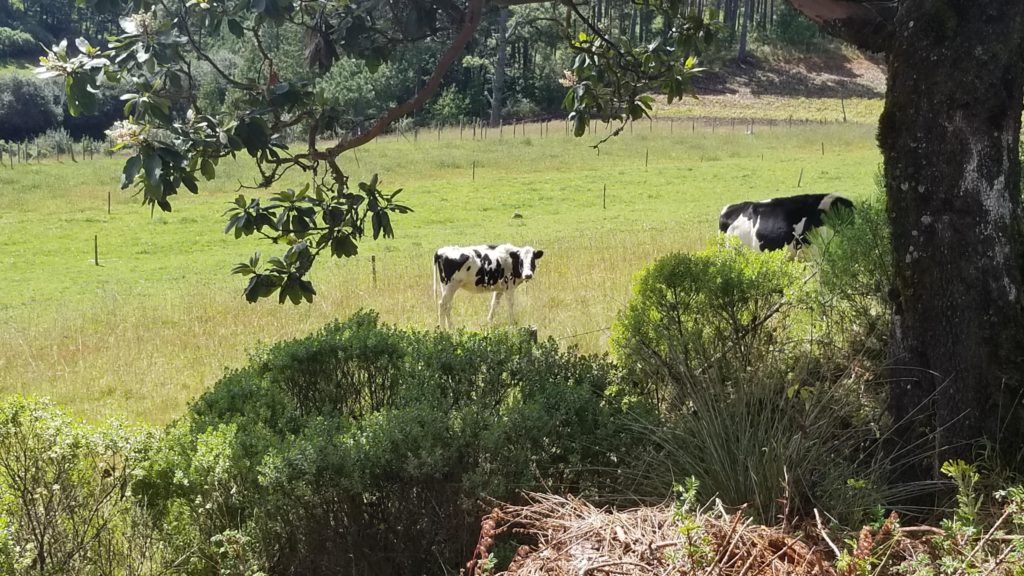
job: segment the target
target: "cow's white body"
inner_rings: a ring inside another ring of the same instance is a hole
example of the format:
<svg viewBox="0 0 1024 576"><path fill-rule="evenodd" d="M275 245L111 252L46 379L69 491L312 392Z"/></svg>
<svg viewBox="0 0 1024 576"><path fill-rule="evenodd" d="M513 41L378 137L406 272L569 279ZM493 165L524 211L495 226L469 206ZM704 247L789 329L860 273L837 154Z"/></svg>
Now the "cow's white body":
<svg viewBox="0 0 1024 576"><path fill-rule="evenodd" d="M497 305L504 298L508 301L510 323L514 323L514 293L516 288L532 278L536 267L536 261L543 256L543 251L528 246L522 247L504 244L500 245L484 245L463 247L451 246L438 249L434 257L434 293L436 299L439 280L443 290L438 305L438 321L440 326L446 329L451 327L451 310L453 297L459 289L477 293L488 292L493 293L487 323L492 323Z"/></svg>

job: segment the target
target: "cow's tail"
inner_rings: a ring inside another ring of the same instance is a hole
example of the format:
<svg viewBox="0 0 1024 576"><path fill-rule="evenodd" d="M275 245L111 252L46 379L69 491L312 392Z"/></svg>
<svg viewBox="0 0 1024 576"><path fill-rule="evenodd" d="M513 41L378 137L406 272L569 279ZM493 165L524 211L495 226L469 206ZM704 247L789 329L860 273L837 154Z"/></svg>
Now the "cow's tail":
<svg viewBox="0 0 1024 576"><path fill-rule="evenodd" d="M437 300L437 289L438 277L440 273L439 262L440 258L438 253L435 253L433 261L432 269L433 285L433 300L436 304Z"/></svg>

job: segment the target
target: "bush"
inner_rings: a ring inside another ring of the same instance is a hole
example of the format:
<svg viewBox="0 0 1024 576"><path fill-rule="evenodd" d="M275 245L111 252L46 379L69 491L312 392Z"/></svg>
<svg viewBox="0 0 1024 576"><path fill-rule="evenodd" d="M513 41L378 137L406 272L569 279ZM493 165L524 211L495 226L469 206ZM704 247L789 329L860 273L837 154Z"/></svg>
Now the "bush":
<svg viewBox="0 0 1024 576"><path fill-rule="evenodd" d="M23 31L0 26L0 58L17 58L38 55L41 51L38 44L31 35Z"/></svg>
<svg viewBox="0 0 1024 576"><path fill-rule="evenodd" d="M27 139L59 126L62 116L60 96L59 90L51 83L31 77L10 74L0 77L0 140L8 140L19 141Z"/></svg>
<svg viewBox="0 0 1024 576"><path fill-rule="evenodd" d="M809 49L821 43L823 39L818 27L810 20L786 3L782 3L776 16L772 36L782 45L803 49Z"/></svg>
<svg viewBox="0 0 1024 576"><path fill-rule="evenodd" d="M147 433L128 430L116 424L95 428L78 425L47 403L16 398L0 404L0 573L7 575L30 574L138 574L138 566L155 566L160 562L159 547L152 538L154 527L134 504L131 487L150 437Z"/></svg>
<svg viewBox="0 0 1024 576"><path fill-rule="evenodd" d="M508 104L504 111L504 117L509 118L522 120L536 117L540 115L540 108L535 104L529 100L524 98L513 98Z"/></svg>
<svg viewBox="0 0 1024 576"><path fill-rule="evenodd" d="M697 254L677 253L662 257L638 275L632 299L613 328L612 348L631 379L638 386L649 387L663 409L688 388L691 380L713 372L724 381L742 380L751 372L770 366L776 341L787 341L786 331L792 327L787 315L805 296L805 284L799 280L805 271L801 264L787 260L783 251L760 254L744 249L734 238L723 239L722 243Z"/></svg>
<svg viewBox="0 0 1024 576"><path fill-rule="evenodd" d="M820 348L817 343L815 309L818 298L805 265L786 259L784 252L758 253L740 248L735 242L726 242L697 254L671 254L660 259L638 277L634 296L614 327L613 349L626 374L626 386L654 399L672 421L666 431L651 430L666 450L664 477L695 476L707 499L716 494L730 505L750 504L755 519L772 524L781 513L808 514L813 506L826 509L852 526L891 495L883 488L888 462L874 451L878 438L874 426L879 420L880 400Z"/></svg>
<svg viewBox="0 0 1024 576"><path fill-rule="evenodd" d="M444 124L452 124L457 122L469 115L470 111L470 103L468 97L464 95L454 86L449 86L442 91L431 103L428 108L428 113L430 117L435 123Z"/></svg>
<svg viewBox="0 0 1024 576"><path fill-rule="evenodd" d="M368 127L382 113L411 96L417 81L415 73L416 65L411 55L398 54L395 60L383 64L371 71L362 60L340 58L326 75L317 81L317 93L348 112L348 118L332 118L333 127L339 130Z"/></svg>
<svg viewBox="0 0 1024 576"><path fill-rule="evenodd" d="M815 314L817 321L818 346L835 361L848 365L870 361L871 367L860 366L873 372L880 368L886 357L892 311L890 292L894 282L891 249L884 188L879 176L876 196L858 204L852 218L839 214L825 217L829 228L820 228L811 232L811 261L817 273L819 289L816 293L817 298Z"/></svg>
<svg viewBox="0 0 1024 576"><path fill-rule="evenodd" d="M142 491L176 533L184 555L193 547L197 573L210 573L211 539L235 529L246 540L252 564L277 573L330 574L415 574L453 572L469 557L479 529L478 518L483 497L512 500L524 489L598 493L610 486L621 486L646 443L626 421L620 399L612 393L614 369L606 360L563 352L551 341L535 345L521 333L458 334L406 331L380 324L374 313L359 313L345 322L330 324L312 336L276 345L245 368L226 376L192 406L189 414L172 427L148 468Z"/></svg>

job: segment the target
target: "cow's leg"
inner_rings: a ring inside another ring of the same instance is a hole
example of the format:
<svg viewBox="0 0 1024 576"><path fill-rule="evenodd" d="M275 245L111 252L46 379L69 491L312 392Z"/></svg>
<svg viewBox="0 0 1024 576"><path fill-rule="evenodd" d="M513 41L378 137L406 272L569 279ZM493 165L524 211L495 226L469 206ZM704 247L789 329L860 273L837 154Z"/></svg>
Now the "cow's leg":
<svg viewBox="0 0 1024 576"><path fill-rule="evenodd" d="M493 294L489 312L487 319L488 325L489 326L493 323L493 319L495 311L499 304L501 300L503 293L500 291L495 291Z"/></svg>
<svg viewBox="0 0 1024 576"><path fill-rule="evenodd" d="M800 244L799 245L798 240L794 240L792 243L788 244L788 248L787 259L792 261L796 259L797 257Z"/></svg>
<svg viewBox="0 0 1024 576"><path fill-rule="evenodd" d="M508 294L507 298L509 313L509 326L515 326L514 313L514 290L510 290Z"/></svg>
<svg viewBox="0 0 1024 576"><path fill-rule="evenodd" d="M444 284L442 290L442 296L438 304L438 309L439 323L442 329L448 330L451 326L451 315L452 301L457 288L451 284Z"/></svg>

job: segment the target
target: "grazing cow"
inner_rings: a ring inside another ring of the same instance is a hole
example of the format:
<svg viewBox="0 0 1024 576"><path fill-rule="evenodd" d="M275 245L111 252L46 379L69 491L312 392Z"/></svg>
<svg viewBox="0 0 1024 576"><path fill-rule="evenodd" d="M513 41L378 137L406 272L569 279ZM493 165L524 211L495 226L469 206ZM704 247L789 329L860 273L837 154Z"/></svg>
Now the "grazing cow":
<svg viewBox="0 0 1024 576"><path fill-rule="evenodd" d="M450 246L438 249L434 256L434 296L437 297L437 281L441 282L442 296L438 304L438 322L444 329L450 328L452 300L456 292L461 288L474 292L493 292L488 319L489 325L493 320L495 311L503 296L507 296L510 323L514 322L513 314L514 294L516 288L532 278L536 270L537 262L545 253L530 246L518 247L508 244L461 247Z"/></svg>
<svg viewBox="0 0 1024 576"><path fill-rule="evenodd" d="M823 216L835 207L853 210L853 202L836 194L806 194L796 196L770 199L757 202L748 201L726 206L721 212L719 227L721 232L737 236L743 243L757 251L770 251L789 246L794 253L803 245L810 244L806 232L823 225Z"/></svg>

